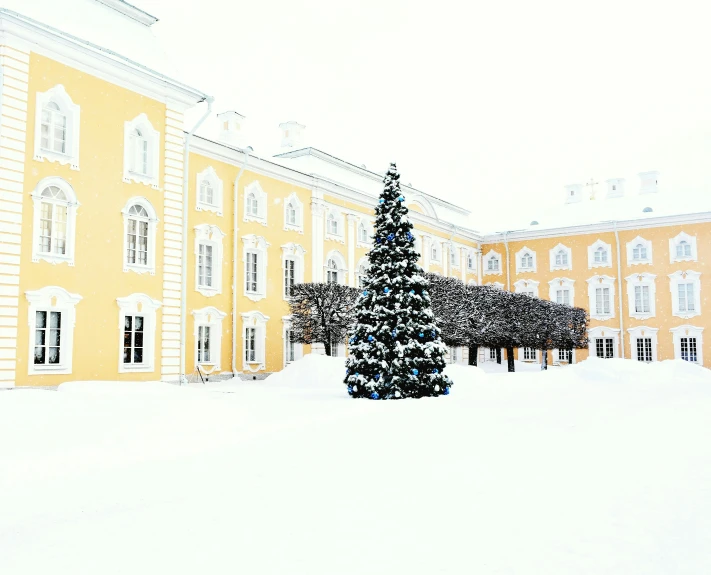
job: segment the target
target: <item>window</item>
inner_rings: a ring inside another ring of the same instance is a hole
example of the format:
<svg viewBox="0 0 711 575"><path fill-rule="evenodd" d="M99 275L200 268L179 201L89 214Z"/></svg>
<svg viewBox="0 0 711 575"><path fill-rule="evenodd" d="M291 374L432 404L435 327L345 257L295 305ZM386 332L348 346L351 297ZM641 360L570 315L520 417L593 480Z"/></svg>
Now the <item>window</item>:
<svg viewBox="0 0 711 575"><path fill-rule="evenodd" d="M475 269L475 263L474 265L475 260L474 256L470 251L467 255L467 267L470 271Z"/></svg>
<svg viewBox="0 0 711 575"><path fill-rule="evenodd" d="M208 244L200 243L198 247L198 286L202 287L213 288L213 246ZM255 268L256 266L256 253L255 255Z"/></svg>
<svg viewBox="0 0 711 575"><path fill-rule="evenodd" d="M633 260L646 260L647 258L646 247L641 244L637 244L633 249Z"/></svg>
<svg viewBox="0 0 711 575"><path fill-rule="evenodd" d="M290 196L285 199L284 204L284 229L288 231L296 231L303 234L303 205L294 191Z"/></svg>
<svg viewBox="0 0 711 575"><path fill-rule="evenodd" d="M680 339L681 359L685 361L694 362L698 362L697 347L697 337L682 337Z"/></svg>
<svg viewBox="0 0 711 575"><path fill-rule="evenodd" d="M522 256L521 261L521 268L525 269L529 269L533 267L533 260L532 256L528 253L527 253Z"/></svg>
<svg viewBox="0 0 711 575"><path fill-rule="evenodd" d="M556 254L555 258L556 266L563 267L568 265L568 253L563 250L559 250Z"/></svg>
<svg viewBox="0 0 711 575"><path fill-rule="evenodd" d="M696 327L692 325L683 325L670 329L673 338L675 354L675 358L704 365L703 364L703 328Z"/></svg>
<svg viewBox="0 0 711 575"><path fill-rule="evenodd" d="M295 226L297 222L297 218L296 209L290 201L286 206L285 210L286 218L286 222L288 225Z"/></svg>
<svg viewBox="0 0 711 575"><path fill-rule="evenodd" d="M256 328L246 328L245 349L245 361L248 363L253 363L257 361L256 340L257 342Z"/></svg>
<svg viewBox="0 0 711 575"><path fill-rule="evenodd" d="M639 319L646 319L654 316L656 307L655 302L656 292L655 281L656 275L647 273L637 273L626 277L628 294L628 304L630 312L630 316Z"/></svg>
<svg viewBox="0 0 711 575"><path fill-rule="evenodd" d="M243 237L243 257L245 277L244 284L244 295L254 302L258 301L266 297L266 277L268 253L268 249L269 245L263 237L250 234ZM296 252L290 249L295 244L289 244L281 247L284 251L284 256L289 255L299 262L303 262L303 250L301 250L301 254L297 259ZM303 281L300 276L302 266L296 266L295 273L297 282ZM285 264L282 260L282 270Z"/></svg>
<svg viewBox="0 0 711 575"><path fill-rule="evenodd" d="M259 203L257 198L254 193L248 193L246 200L246 212L248 215L257 217L259 214Z"/></svg>
<svg viewBox="0 0 711 575"><path fill-rule="evenodd" d="M606 243L601 240L597 240L592 245L588 246L588 268L603 267L612 267L611 256L611 245Z"/></svg>
<svg viewBox="0 0 711 575"><path fill-rule="evenodd" d="M560 243L559 243L549 251L550 271L568 269L572 269L572 249Z"/></svg>
<svg viewBox="0 0 711 575"><path fill-rule="evenodd" d="M501 274L501 255L492 250L491 250L482 257L482 266L484 275L495 274Z"/></svg>
<svg viewBox="0 0 711 575"><path fill-rule="evenodd" d="M124 365L143 365L144 357L144 316L140 315L124 315L124 338L123 361Z"/></svg>
<svg viewBox="0 0 711 575"><path fill-rule="evenodd" d="M133 182L142 183L158 190L159 184L159 156L160 134L153 127L145 114L141 114L133 120L125 123L124 150L124 181L128 183Z"/></svg>
<svg viewBox="0 0 711 575"><path fill-rule="evenodd" d="M284 296L288 298L291 294L291 291L295 283L296 273L296 262L291 258L287 258L284 262ZM256 275L256 265L255 267L255 277Z"/></svg>
<svg viewBox="0 0 711 575"><path fill-rule="evenodd" d="M243 325L243 345L244 353L243 370L247 372L257 372L266 368L265 354L266 342L266 327L269 317L264 315L258 311L252 311L250 312L242 313Z"/></svg>
<svg viewBox="0 0 711 575"><path fill-rule="evenodd" d="M628 262L632 265L652 263L652 242L639 236L627 244L627 256Z"/></svg>
<svg viewBox="0 0 711 575"><path fill-rule="evenodd" d="M211 297L222 292L223 237L225 236L217 226L202 224L195 227L195 289L204 296Z"/></svg>
<svg viewBox="0 0 711 575"><path fill-rule="evenodd" d="M62 313L58 311L43 311L36 311L35 331L34 364L37 366L56 365L60 365L62 318Z"/></svg>
<svg viewBox="0 0 711 575"><path fill-rule="evenodd" d="M259 223L265 226L267 225L267 195L258 181L254 181L245 187L244 194L244 205L243 220L246 222L251 221Z"/></svg>
<svg viewBox="0 0 711 575"><path fill-rule="evenodd" d="M330 235L336 236L340 235L339 223L338 219L334 213L330 213L327 217L326 226L326 233Z"/></svg>
<svg viewBox="0 0 711 575"><path fill-rule="evenodd" d="M568 364L572 363L572 349L557 349L558 361L560 363L568 363Z"/></svg>
<svg viewBox="0 0 711 575"><path fill-rule="evenodd" d="M211 363L210 348L210 344L211 340L210 335L210 326L198 326L197 353L197 360L199 364L204 363Z"/></svg>
<svg viewBox="0 0 711 575"><path fill-rule="evenodd" d="M34 159L38 161L46 160L59 163L63 165L69 164L71 169L79 170L79 145L80 107L74 104L62 85L58 85L43 93L36 93L36 109Z"/></svg>
<svg viewBox="0 0 711 575"><path fill-rule="evenodd" d="M683 240L676 246L676 254L678 259L686 258L690 258L692 254L692 245Z"/></svg>
<svg viewBox="0 0 711 575"><path fill-rule="evenodd" d="M536 350L530 347L524 347L523 350L523 360L526 361L535 361L537 357L536 354Z"/></svg>
<svg viewBox="0 0 711 575"><path fill-rule="evenodd" d="M490 348L489 351L489 358L491 361L495 361L496 359L496 348Z"/></svg>
<svg viewBox="0 0 711 575"><path fill-rule="evenodd" d="M561 304L570 305L570 289L557 289L556 292L556 303Z"/></svg>
<svg viewBox="0 0 711 575"><path fill-rule="evenodd" d="M594 253L595 263L607 263L608 255L608 253L606 249L602 247L598 247L595 251Z"/></svg>
<svg viewBox="0 0 711 575"><path fill-rule="evenodd" d="M695 311L694 284L692 283L678 283L678 308L679 312L691 312Z"/></svg>
<svg viewBox="0 0 711 575"><path fill-rule="evenodd" d="M590 314L592 319L598 319L603 321L611 319L615 316L615 277L606 276L595 276L587 280L588 286L589 304Z"/></svg>
<svg viewBox="0 0 711 575"><path fill-rule="evenodd" d="M700 273L688 270L686 271L678 271L669 275L670 281L670 287L672 295L672 314L676 316L686 318L693 317L701 314L701 293Z"/></svg>
<svg viewBox="0 0 711 575"><path fill-rule="evenodd" d="M216 213L221 217L223 214L223 185L222 181L217 175L216 171L212 167L208 167L197 175L196 211L208 211Z"/></svg>
<svg viewBox="0 0 711 575"><path fill-rule="evenodd" d="M364 288L366 283L367 273L367 268L365 264L363 264L358 267L357 273L358 275L358 288Z"/></svg>
<svg viewBox="0 0 711 575"><path fill-rule="evenodd" d="M596 314L601 315L605 315L610 314L610 288L595 288L595 306Z"/></svg>
<svg viewBox="0 0 711 575"><path fill-rule="evenodd" d="M133 271L139 273L149 272L152 276L155 272L155 240L157 220L153 206L144 198L133 197L129 200L122 211L124 218L124 256L123 271Z"/></svg>
<svg viewBox="0 0 711 575"><path fill-rule="evenodd" d="M675 237L669 240L670 258L670 262L673 263L683 261L697 261L697 246L696 237L682 232Z"/></svg>
<svg viewBox="0 0 711 575"><path fill-rule="evenodd" d="M358 242L362 244L367 244L369 240L367 228L366 228L365 224L361 223L360 223L358 227Z"/></svg>
<svg viewBox="0 0 711 575"><path fill-rule="evenodd" d="M653 362L652 353L652 338L637 338L636 343L637 361L649 362Z"/></svg>
<svg viewBox="0 0 711 575"><path fill-rule="evenodd" d="M327 283L339 283L338 278L338 267L334 259L329 259L327 263L326 278Z"/></svg>
<svg viewBox="0 0 711 575"><path fill-rule="evenodd" d="M455 247L450 245L449 249L450 257L450 265L453 267L459 267L459 262L457 258L456 249Z"/></svg>
<svg viewBox="0 0 711 575"><path fill-rule="evenodd" d="M594 340L595 344L596 356L599 358L614 358L614 338L598 338Z"/></svg>
<svg viewBox="0 0 711 575"><path fill-rule="evenodd" d="M74 244L77 201L72 188L65 181L58 178L51 177L42 180L31 194L34 207L33 238L33 261L45 260L53 263L66 262L73 266L74 260Z"/></svg>
<svg viewBox="0 0 711 575"><path fill-rule="evenodd" d="M515 260L517 268L517 273L528 272L536 272L536 253L532 250L524 246L523 248L516 253Z"/></svg>
<svg viewBox="0 0 711 575"><path fill-rule="evenodd" d="M499 269L499 260L496 258L492 258L488 260L488 264L487 269L490 271L498 271Z"/></svg>
<svg viewBox="0 0 711 575"><path fill-rule="evenodd" d="M295 361L295 346L291 329L287 329L285 332L285 338L284 336L285 344L285 359L286 363L290 363Z"/></svg>
<svg viewBox="0 0 711 575"><path fill-rule="evenodd" d="M539 297L539 289L538 291L539 282L534 280L517 280L514 284L515 293L519 293L527 295L531 297Z"/></svg>
<svg viewBox="0 0 711 575"><path fill-rule="evenodd" d="M222 321L226 314L211 306L191 312L194 318L194 332L195 346L194 350L196 364L203 372L210 373L220 372L222 325Z"/></svg>
<svg viewBox="0 0 711 575"><path fill-rule="evenodd" d="M635 294L635 313L650 313L649 286L634 286Z"/></svg>
<svg viewBox="0 0 711 575"><path fill-rule="evenodd" d="M248 252L246 255L246 263L245 272L246 284L245 291L251 293L257 293L259 285L259 276L258 272L259 268L258 264L259 254L255 252Z"/></svg>
<svg viewBox="0 0 711 575"><path fill-rule="evenodd" d="M574 280L563 277L559 277L549 281L549 299L557 303L571 306L574 305Z"/></svg>

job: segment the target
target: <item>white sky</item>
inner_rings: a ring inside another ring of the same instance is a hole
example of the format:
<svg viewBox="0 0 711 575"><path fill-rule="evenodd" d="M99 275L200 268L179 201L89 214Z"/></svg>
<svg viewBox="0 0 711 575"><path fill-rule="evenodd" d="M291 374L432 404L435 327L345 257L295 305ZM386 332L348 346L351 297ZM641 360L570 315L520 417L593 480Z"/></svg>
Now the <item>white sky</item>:
<svg viewBox="0 0 711 575"><path fill-rule="evenodd" d="M339 3L332 0L260 0L256 2L215 0L134 0L135 4L161 19L153 28L180 65L182 78L216 97L215 110L234 109L247 116L255 152L265 154L278 146L278 123L294 119L306 125L306 143L379 171L395 159L405 182L476 211L474 221L507 225L514 214L533 219L550 204L561 204L564 185L596 178L600 194L608 177L627 177L627 194L638 192L638 171L659 170L663 193L680 195L692 203L694 195L711 193L707 164L711 154L711 88L708 58L711 51L708 17L700 2L623 1L561 2L551 0L498 2L366 0Z"/></svg>

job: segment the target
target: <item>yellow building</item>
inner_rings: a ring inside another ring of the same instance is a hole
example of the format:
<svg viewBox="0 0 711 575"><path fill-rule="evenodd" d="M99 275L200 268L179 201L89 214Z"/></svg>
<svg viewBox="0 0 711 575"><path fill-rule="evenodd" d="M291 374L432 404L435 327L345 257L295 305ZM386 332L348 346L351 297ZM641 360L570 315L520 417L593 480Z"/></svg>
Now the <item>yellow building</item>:
<svg viewBox="0 0 711 575"><path fill-rule="evenodd" d="M60 22L42 20L55 12L34 10L52 3L18 3L18 12L0 8L0 386L49 386L69 380L175 380L198 369L213 376L262 377L311 350L290 341L287 296L290 284L302 281L336 281L357 287L364 272L376 198L382 187L382 175L303 144L305 127L293 121L281 124L281 147L272 158L257 157L245 144L244 117L235 112L213 110L211 97L166 75L151 30L155 18L120 0L67 0L61 4L80 4L84 18L94 23L93 37L79 36L70 17ZM403 186L425 270L460 278L467 283L497 283L506 288L590 308L592 353L655 360L678 357L704 363L702 335L709 313L702 305L711 214L644 215L615 223L589 223L565 227L535 226L500 234L482 234L471 228L469 211L408 186ZM202 127L184 126L184 111L198 105L206 111ZM123 53L119 38L130 37L137 53ZM451 361L467 362L467 350L451 350ZM521 350L521 359L538 360L534 351ZM647 174L642 187L654 188ZM570 198L582 200L577 187ZM577 350L574 360L588 355Z"/></svg>

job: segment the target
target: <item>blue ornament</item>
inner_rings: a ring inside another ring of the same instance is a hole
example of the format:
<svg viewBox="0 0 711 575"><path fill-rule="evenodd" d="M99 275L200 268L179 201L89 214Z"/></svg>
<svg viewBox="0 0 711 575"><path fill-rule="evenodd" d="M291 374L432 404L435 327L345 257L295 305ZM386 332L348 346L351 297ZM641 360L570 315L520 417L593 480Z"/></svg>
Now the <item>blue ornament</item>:
<svg viewBox="0 0 711 575"><path fill-rule="evenodd" d="M390 289L387 287L384 288L384 293L389 293Z"/></svg>
<svg viewBox="0 0 711 575"><path fill-rule="evenodd" d="M347 389L348 389L349 396L350 395L354 394L353 393L353 388L350 384Z"/></svg>
<svg viewBox="0 0 711 575"><path fill-rule="evenodd" d="M379 237L376 238L377 243L381 243L381 238Z"/></svg>
<svg viewBox="0 0 711 575"><path fill-rule="evenodd" d="M449 395L450 391L450 386L446 386L444 390L444 395Z"/></svg>
<svg viewBox="0 0 711 575"><path fill-rule="evenodd" d="M413 240L413 236L408 230L407 234L407 238L410 242L411 241Z"/></svg>
<svg viewBox="0 0 711 575"><path fill-rule="evenodd" d="M397 330L393 329L391 333L392 333L392 337L395 338L397 335Z"/></svg>
<svg viewBox="0 0 711 575"><path fill-rule="evenodd" d="M392 241L394 238L395 237L393 233L390 233L387 237L388 241Z"/></svg>
<svg viewBox="0 0 711 575"><path fill-rule="evenodd" d="M373 392L370 397L375 400L379 399L379 396L377 392Z"/></svg>
<svg viewBox="0 0 711 575"><path fill-rule="evenodd" d="M432 333L432 337L434 338L436 337L436 333L433 329Z"/></svg>
<svg viewBox="0 0 711 575"><path fill-rule="evenodd" d="M356 371L355 376L358 377L359 375L358 371L357 373Z"/></svg>
<svg viewBox="0 0 711 575"><path fill-rule="evenodd" d="M367 296L368 294L367 290L363 291L363 296Z"/></svg>
<svg viewBox="0 0 711 575"><path fill-rule="evenodd" d="M350 370L348 369L346 369L346 374L347 376L350 372Z"/></svg>
<svg viewBox="0 0 711 575"><path fill-rule="evenodd" d="M386 201L382 198L380 198L379 201L380 204L382 204Z"/></svg>
<svg viewBox="0 0 711 575"><path fill-rule="evenodd" d="M410 295L415 295L415 291L414 290L410 290Z"/></svg>
<svg viewBox="0 0 711 575"><path fill-rule="evenodd" d="M377 381L380 379L380 374L376 374L374 378L376 382Z"/></svg>
<svg viewBox="0 0 711 575"><path fill-rule="evenodd" d="M373 339L374 339L372 335L368 335L368 341L373 341Z"/></svg>
<svg viewBox="0 0 711 575"><path fill-rule="evenodd" d="M434 374L438 374L439 372L437 368L434 368L433 371Z"/></svg>
<svg viewBox="0 0 711 575"><path fill-rule="evenodd" d="M413 375L417 376L419 373L418 369L413 369L412 371Z"/></svg>
<svg viewBox="0 0 711 575"><path fill-rule="evenodd" d="M405 201L405 198L402 194L400 197L399 195L398 201L401 202Z"/></svg>
<svg viewBox="0 0 711 575"><path fill-rule="evenodd" d="M356 340L356 338L354 337L349 340L350 345L351 344L354 344Z"/></svg>
<svg viewBox="0 0 711 575"><path fill-rule="evenodd" d="M424 333L419 333L419 337L422 338L424 337Z"/></svg>

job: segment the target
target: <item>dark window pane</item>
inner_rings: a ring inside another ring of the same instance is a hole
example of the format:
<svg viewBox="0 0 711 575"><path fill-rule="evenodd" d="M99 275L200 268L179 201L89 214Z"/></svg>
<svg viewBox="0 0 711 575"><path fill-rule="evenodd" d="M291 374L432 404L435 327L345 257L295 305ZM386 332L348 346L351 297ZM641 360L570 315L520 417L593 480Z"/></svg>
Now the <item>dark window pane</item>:
<svg viewBox="0 0 711 575"><path fill-rule="evenodd" d="M132 327L132 316L125 316L125 318L124 327L126 331L130 331Z"/></svg>
<svg viewBox="0 0 711 575"><path fill-rule="evenodd" d="M42 311L37 311L36 314L36 327L38 328L42 328L46 327L46 312Z"/></svg>
<svg viewBox="0 0 711 575"><path fill-rule="evenodd" d="M60 351L58 347L49 347L48 350L48 364L58 364L60 359Z"/></svg>
<svg viewBox="0 0 711 575"><path fill-rule="evenodd" d="M126 347L124 348L124 352L123 363L126 364L130 364L131 362L131 351L130 347Z"/></svg>
<svg viewBox="0 0 711 575"><path fill-rule="evenodd" d="M60 330L54 329L50 329L49 332L49 336L48 345L58 347L60 344Z"/></svg>
<svg viewBox="0 0 711 575"><path fill-rule="evenodd" d="M37 329L35 332L35 345L36 345L40 346L45 344L45 338L46 330L42 329Z"/></svg>
<svg viewBox="0 0 711 575"><path fill-rule="evenodd" d="M135 319L135 330L136 332L143 331L144 318L141 316L136 316Z"/></svg>
<svg viewBox="0 0 711 575"><path fill-rule="evenodd" d="M44 364L45 362L45 348L43 347L35 347L34 360L34 364Z"/></svg>
<svg viewBox="0 0 711 575"><path fill-rule="evenodd" d="M135 348L134 351L134 363L142 363L143 353L143 349L141 348Z"/></svg>
<svg viewBox="0 0 711 575"><path fill-rule="evenodd" d="M50 327L55 328L60 328L61 326L61 312L51 312L50 315Z"/></svg>
<svg viewBox="0 0 711 575"><path fill-rule="evenodd" d="M134 346L137 347L143 347L143 332L138 332L137 330L134 335Z"/></svg>

